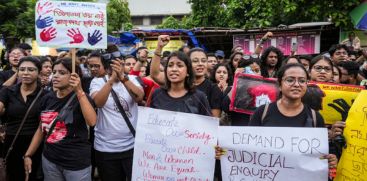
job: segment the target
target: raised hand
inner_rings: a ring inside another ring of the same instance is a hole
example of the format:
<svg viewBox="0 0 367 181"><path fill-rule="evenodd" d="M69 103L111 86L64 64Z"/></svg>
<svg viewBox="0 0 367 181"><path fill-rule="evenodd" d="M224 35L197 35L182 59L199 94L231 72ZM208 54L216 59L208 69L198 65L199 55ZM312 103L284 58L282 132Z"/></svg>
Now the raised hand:
<svg viewBox="0 0 367 181"><path fill-rule="evenodd" d="M43 15L48 13L52 11L53 6L52 2L49 1L45 2L42 6L41 3L38 3L36 10L38 15Z"/></svg>
<svg viewBox="0 0 367 181"><path fill-rule="evenodd" d="M160 35L158 38L158 47L162 48L168 44L170 40L170 39L169 35Z"/></svg>
<svg viewBox="0 0 367 181"><path fill-rule="evenodd" d="M47 29L43 29L40 34L40 37L42 41L46 42L51 40L55 38L57 33L55 28L53 27L51 27Z"/></svg>
<svg viewBox="0 0 367 181"><path fill-rule="evenodd" d="M41 20L41 16L40 15L36 21L36 25L38 29L41 29L51 26L53 21L53 18L49 16L42 19Z"/></svg>
<svg viewBox="0 0 367 181"><path fill-rule="evenodd" d="M77 32L75 29L71 28L70 30L69 28L67 35L74 40L69 43L71 44L76 43L80 43L84 41L84 37L83 36L80 32L79 28L77 28Z"/></svg>
<svg viewBox="0 0 367 181"><path fill-rule="evenodd" d="M92 35L91 37L89 32L88 35L88 43L93 46L94 45L98 43L98 42L102 40L102 32L101 34L99 30L95 30Z"/></svg>

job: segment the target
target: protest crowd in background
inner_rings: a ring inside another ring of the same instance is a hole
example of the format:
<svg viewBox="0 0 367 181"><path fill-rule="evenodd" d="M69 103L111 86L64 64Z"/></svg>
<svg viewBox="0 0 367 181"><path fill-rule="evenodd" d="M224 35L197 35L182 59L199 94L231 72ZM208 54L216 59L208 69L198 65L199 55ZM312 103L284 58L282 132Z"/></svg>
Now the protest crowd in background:
<svg viewBox="0 0 367 181"><path fill-rule="evenodd" d="M76 71L72 74L71 53L61 51L58 56L32 56L31 51L32 47L26 44L21 44L6 50L2 60L2 70L0 74L0 111L2 124L6 126L6 134L2 138L1 148L3 155L7 152L27 110L31 107L21 132L7 160L7 172L10 180L24 180L26 176L31 180L58 180L62 178L69 180L91 180L97 178L107 181L118 180L130 180L132 176L135 133L138 117L138 106L142 106L171 111L197 114L219 118L221 126L305 127L328 127L329 153L322 157L329 160L329 181L335 177L335 171L346 141L341 136L346 125L347 113L339 120L331 124L319 113L320 107L311 104L314 94L308 95L307 87L309 83L329 83L359 86L367 79L367 52L360 47L359 42L352 37L351 42L347 40L332 46L328 52L323 52L318 55L299 55L295 52L286 57L276 46L262 49L262 45L273 37L269 31L263 36L253 55L245 55L241 46L233 47L231 55L225 55L223 50L212 50L208 52L200 48L186 46L174 52L163 52L163 48L171 41L169 35L160 35L152 57L148 57L148 50L145 46L138 48L136 54L123 56L116 45L108 44L108 49L92 50L78 50ZM266 87L248 89L248 94L255 96L244 99L255 108L252 113L234 111L230 106L233 98L235 81L240 79L234 75L241 75L259 78L274 78L279 89L277 93L269 94L265 101L255 102L254 97L259 96ZM219 160L217 160L215 168L215 178L222 181ZM224 155L225 151L218 145L215 149L217 159ZM343 107L348 112L351 102ZM306 101L303 96L308 96Z"/></svg>

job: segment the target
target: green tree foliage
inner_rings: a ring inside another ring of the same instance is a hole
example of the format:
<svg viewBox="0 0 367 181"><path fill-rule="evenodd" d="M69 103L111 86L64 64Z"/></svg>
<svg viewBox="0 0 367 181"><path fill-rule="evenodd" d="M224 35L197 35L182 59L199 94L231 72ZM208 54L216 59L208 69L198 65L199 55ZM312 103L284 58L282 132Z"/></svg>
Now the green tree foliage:
<svg viewBox="0 0 367 181"><path fill-rule="evenodd" d="M162 28L174 28L174 25L178 24L182 27L190 28L197 27L222 27L243 28L247 29L251 28L274 27L280 24L288 25L301 22L307 22L326 21L331 20L337 26L347 29L352 28L351 20L349 14L348 14L352 9L360 4L360 0L337 1L333 0L249 0L188 0L192 7L192 13L180 22L171 18L168 20L171 22L175 22L175 24L163 22L159 27Z"/></svg>
<svg viewBox="0 0 367 181"><path fill-rule="evenodd" d="M113 30L114 31L118 31L123 29L125 31L131 30L132 26L130 14L130 10L128 8L128 4L126 0L110 0L107 6L107 15L108 29L108 33L111 34Z"/></svg>

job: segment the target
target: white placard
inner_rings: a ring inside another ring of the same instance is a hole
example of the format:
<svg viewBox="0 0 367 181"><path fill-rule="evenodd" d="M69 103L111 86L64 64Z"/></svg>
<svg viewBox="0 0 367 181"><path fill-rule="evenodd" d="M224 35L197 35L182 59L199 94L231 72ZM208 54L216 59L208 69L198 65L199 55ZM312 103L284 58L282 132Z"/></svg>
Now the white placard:
<svg viewBox="0 0 367 181"><path fill-rule="evenodd" d="M133 172L132 181L153 180L176 181L212 181L214 175L215 155L215 151L214 147L217 143L217 133L219 122L217 118L199 115L161 110L144 107L139 107L137 130L134 149Z"/></svg>
<svg viewBox="0 0 367 181"><path fill-rule="evenodd" d="M324 181L328 180L328 161L319 157L328 153L328 136L326 128L299 128L277 127L219 127L219 131L218 139L220 147L224 148L227 152L221 158L221 167L223 180L228 181Z"/></svg>
<svg viewBox="0 0 367 181"><path fill-rule="evenodd" d="M95 49L100 48L104 49L107 48L107 27L106 4L100 3L81 2L63 1L56 1L42 0L37 2L35 9L35 19L36 39L39 46L75 48L82 48Z"/></svg>

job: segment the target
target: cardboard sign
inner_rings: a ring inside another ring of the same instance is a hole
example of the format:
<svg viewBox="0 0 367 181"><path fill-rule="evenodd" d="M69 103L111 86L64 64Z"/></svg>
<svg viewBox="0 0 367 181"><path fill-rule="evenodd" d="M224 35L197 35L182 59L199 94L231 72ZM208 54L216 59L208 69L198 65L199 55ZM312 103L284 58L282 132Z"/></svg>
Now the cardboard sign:
<svg viewBox="0 0 367 181"><path fill-rule="evenodd" d="M349 111L348 117L346 121L346 126L344 130L344 135L347 143L346 148L344 148L342 152L342 156L338 164L336 181L350 181L354 180L359 181L366 180L367 176L367 106L366 102L367 98L367 90L363 90L357 97Z"/></svg>
<svg viewBox="0 0 367 181"><path fill-rule="evenodd" d="M154 180L177 181L195 180L196 181L213 181L215 159L215 151L214 146L217 142L217 130L220 122L217 118L199 115L161 110L144 107L139 107L138 123L134 149L133 170L132 180Z"/></svg>
<svg viewBox="0 0 367 181"><path fill-rule="evenodd" d="M95 49L100 48L104 49L107 48L107 28L106 5L107 4L82 2L60 1L50 1L45 0L41 1L38 1L35 8L35 25L37 42L40 46L74 48L82 48Z"/></svg>
<svg viewBox="0 0 367 181"><path fill-rule="evenodd" d="M306 104L317 111L323 116L325 124L332 124L338 121L345 120L348 113L348 110L359 93L365 87L361 86L328 83L310 82L308 85L307 91L302 100ZM236 74L234 81L232 97L231 96L230 110L233 111L248 114L253 114L257 107L277 100L279 95L279 88L275 79L270 79L247 74Z"/></svg>
<svg viewBox="0 0 367 181"><path fill-rule="evenodd" d="M230 106L230 110L232 111L249 114L253 114L257 107L266 104L276 101L278 96L279 90L276 84L276 80L272 79L264 78L260 76L251 75L247 74L236 74L234 80L233 91Z"/></svg>
<svg viewBox="0 0 367 181"><path fill-rule="evenodd" d="M324 93L325 97L322 98L322 108L319 113L324 117L325 124L333 124L337 121L345 120L348 114L348 110L351 106L358 95L365 87L360 86L346 85L341 84L321 83L316 83Z"/></svg>
<svg viewBox="0 0 367 181"><path fill-rule="evenodd" d="M323 155L328 154L328 136L326 128L299 128L277 127L221 127L219 129L218 141L220 146L227 151L221 158L222 177L224 181L241 181L245 180L268 181L284 181L288 180L307 181L324 181L328 180L328 161L319 159Z"/></svg>

